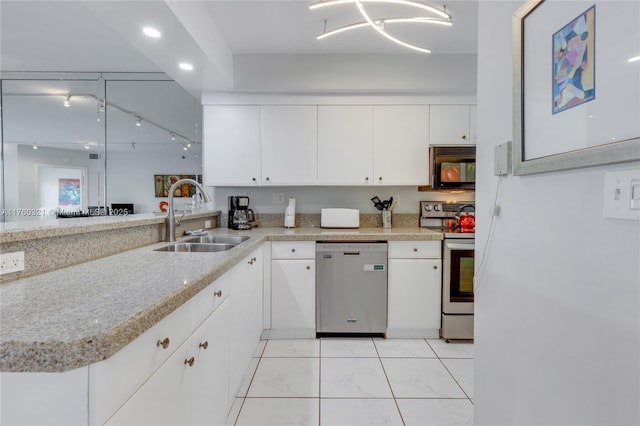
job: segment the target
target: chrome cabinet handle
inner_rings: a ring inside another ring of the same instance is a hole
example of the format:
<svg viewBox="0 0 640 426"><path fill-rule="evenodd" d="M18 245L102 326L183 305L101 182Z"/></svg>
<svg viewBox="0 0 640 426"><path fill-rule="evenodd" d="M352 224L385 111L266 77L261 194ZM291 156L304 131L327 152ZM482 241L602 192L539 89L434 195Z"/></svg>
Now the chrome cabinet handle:
<svg viewBox="0 0 640 426"><path fill-rule="evenodd" d="M167 337L163 338L165 339L159 340L157 341L156 346L158 347L162 347L163 349L167 349L170 343L170 339Z"/></svg>
<svg viewBox="0 0 640 426"><path fill-rule="evenodd" d="M206 341L204 342L199 344L199 347L204 349L205 351L208 347L208 341Z"/></svg>
<svg viewBox="0 0 640 426"><path fill-rule="evenodd" d="M222 296L222 292L223 291L219 290L213 293L214 298L215 297L220 297Z"/></svg>
<svg viewBox="0 0 640 426"><path fill-rule="evenodd" d="M189 358L184 360L184 364L190 366L188 367L192 367L193 366L195 362L195 358L193 357Z"/></svg>

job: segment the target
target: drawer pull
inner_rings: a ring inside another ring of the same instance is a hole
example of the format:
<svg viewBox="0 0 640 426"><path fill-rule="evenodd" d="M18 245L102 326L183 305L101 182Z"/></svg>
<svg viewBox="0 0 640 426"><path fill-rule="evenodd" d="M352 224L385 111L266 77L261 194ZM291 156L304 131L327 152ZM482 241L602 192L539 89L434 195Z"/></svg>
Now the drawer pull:
<svg viewBox="0 0 640 426"><path fill-rule="evenodd" d="M295 251L295 248L292 248L291 251L293 253L295 253L296 249Z"/></svg>
<svg viewBox="0 0 640 426"><path fill-rule="evenodd" d="M205 351L208 347L208 341L206 341L204 342L199 344L199 347L204 349Z"/></svg>
<svg viewBox="0 0 640 426"><path fill-rule="evenodd" d="M215 297L220 297L222 296L222 292L223 291L219 290L213 293L214 298Z"/></svg>
<svg viewBox="0 0 640 426"><path fill-rule="evenodd" d="M414 248L413 251L416 252L419 250L416 248Z"/></svg>
<svg viewBox="0 0 640 426"><path fill-rule="evenodd" d="M184 364L190 366L188 367L192 367L193 366L195 362L195 358L194 357L190 357L192 358L185 359Z"/></svg>
<svg viewBox="0 0 640 426"><path fill-rule="evenodd" d="M435 265L434 264L433 269L438 269L438 267L439 266Z"/></svg>
<svg viewBox="0 0 640 426"><path fill-rule="evenodd" d="M306 269L309 270L311 269L310 266L306 266Z"/></svg>
<svg viewBox="0 0 640 426"><path fill-rule="evenodd" d="M156 346L158 347L162 347L163 349L167 349L170 343L170 339L167 337L163 338L165 339L159 340L158 339Z"/></svg>

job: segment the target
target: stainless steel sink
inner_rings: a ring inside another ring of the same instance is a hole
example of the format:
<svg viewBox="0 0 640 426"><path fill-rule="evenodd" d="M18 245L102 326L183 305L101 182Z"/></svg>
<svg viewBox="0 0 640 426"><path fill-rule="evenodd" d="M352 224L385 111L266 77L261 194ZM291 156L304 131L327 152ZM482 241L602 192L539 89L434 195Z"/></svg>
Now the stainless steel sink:
<svg viewBox="0 0 640 426"><path fill-rule="evenodd" d="M222 235L221 235L210 234L208 235L191 237L183 240L185 242L191 243L210 244L227 244L236 245L241 243L249 239L249 236Z"/></svg>
<svg viewBox="0 0 640 426"><path fill-rule="evenodd" d="M154 251L175 252L217 252L226 251L236 246L236 244L214 243L205 243L183 242L179 242L164 246L154 250Z"/></svg>

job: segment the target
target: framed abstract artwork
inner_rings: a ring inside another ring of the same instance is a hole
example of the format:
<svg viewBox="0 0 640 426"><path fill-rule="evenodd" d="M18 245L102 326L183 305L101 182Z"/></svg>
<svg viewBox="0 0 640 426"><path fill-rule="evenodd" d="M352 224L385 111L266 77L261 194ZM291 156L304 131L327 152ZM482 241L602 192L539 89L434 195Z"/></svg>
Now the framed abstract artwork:
<svg viewBox="0 0 640 426"><path fill-rule="evenodd" d="M162 197L168 197L171 186L178 181L186 178L195 180L199 183L202 183L202 175L191 175L183 174L181 175L154 175L154 179L155 197L161 198ZM190 197L194 195L197 189L193 185L183 184L176 188L174 193L174 197Z"/></svg>
<svg viewBox="0 0 640 426"><path fill-rule="evenodd" d="M527 0L513 16L513 43L514 175L522 175L640 160L640 25L636 22L640 12L640 1L581 1Z"/></svg>

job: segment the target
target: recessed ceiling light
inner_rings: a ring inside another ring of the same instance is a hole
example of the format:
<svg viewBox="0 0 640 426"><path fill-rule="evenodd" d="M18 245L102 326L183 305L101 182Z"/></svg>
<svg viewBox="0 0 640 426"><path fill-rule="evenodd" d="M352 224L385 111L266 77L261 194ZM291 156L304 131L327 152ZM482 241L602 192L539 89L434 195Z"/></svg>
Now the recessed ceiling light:
<svg viewBox="0 0 640 426"><path fill-rule="evenodd" d="M157 30L151 27L147 27L143 28L143 33L148 36L153 38L157 38L161 37L161 33Z"/></svg>
<svg viewBox="0 0 640 426"><path fill-rule="evenodd" d="M629 59L628 58L628 62L633 62L640 61L640 56L635 56L637 57L633 57Z"/></svg>
<svg viewBox="0 0 640 426"><path fill-rule="evenodd" d="M183 63L185 62L181 63L180 62L179 67L183 70L189 71L193 70L193 65L192 65L188 63Z"/></svg>

